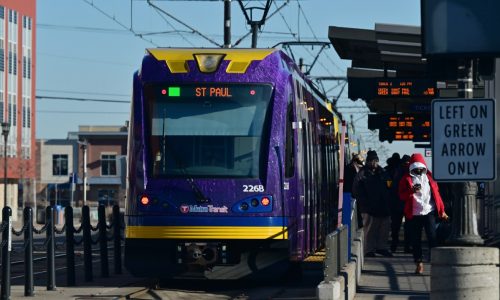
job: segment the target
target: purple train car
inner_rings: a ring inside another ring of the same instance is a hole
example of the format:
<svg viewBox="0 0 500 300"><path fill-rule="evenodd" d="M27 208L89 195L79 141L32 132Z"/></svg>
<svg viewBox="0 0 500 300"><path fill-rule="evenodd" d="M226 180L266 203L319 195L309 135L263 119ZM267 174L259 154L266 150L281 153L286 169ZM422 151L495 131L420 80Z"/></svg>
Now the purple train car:
<svg viewBox="0 0 500 300"><path fill-rule="evenodd" d="M188 274L213 279L238 278L264 271L279 261L300 262L323 247L325 236L335 228L338 196L338 163L339 149L338 126L341 118L303 75L288 56L276 49L185 49L160 48L148 49L140 70L134 76L128 152L128 181L126 211L125 266L135 276L156 276L167 278Z"/></svg>

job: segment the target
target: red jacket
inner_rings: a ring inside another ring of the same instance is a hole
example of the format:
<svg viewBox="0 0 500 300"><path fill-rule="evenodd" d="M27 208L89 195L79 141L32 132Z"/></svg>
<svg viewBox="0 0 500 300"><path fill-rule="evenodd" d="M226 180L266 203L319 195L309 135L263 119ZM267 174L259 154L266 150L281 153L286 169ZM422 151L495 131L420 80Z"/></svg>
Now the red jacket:
<svg viewBox="0 0 500 300"><path fill-rule="evenodd" d="M404 210L405 218L409 220L413 218L413 206L414 200L413 193L414 195L412 179L410 173L404 174L399 183L398 190L399 197L401 201L404 201L405 205ZM444 209L444 205L442 199L440 195L439 190L437 183L433 180L431 172L427 168L427 172L426 174L429 181L431 192L431 197L434 201L437 212L439 217L442 218L445 212ZM417 161L421 162L425 164L423 157L419 154L413 154L410 163Z"/></svg>

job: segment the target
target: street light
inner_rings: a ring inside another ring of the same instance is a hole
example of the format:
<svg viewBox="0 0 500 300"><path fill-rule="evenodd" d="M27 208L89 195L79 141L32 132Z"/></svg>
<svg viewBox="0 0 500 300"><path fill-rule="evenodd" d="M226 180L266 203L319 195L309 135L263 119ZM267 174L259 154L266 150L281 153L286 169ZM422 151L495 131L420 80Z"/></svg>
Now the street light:
<svg viewBox="0 0 500 300"><path fill-rule="evenodd" d="M6 122L2 122L1 124L2 130L2 134L4 137L4 207L7 207L7 144L8 136L10 128L10 123Z"/></svg>
<svg viewBox="0 0 500 300"><path fill-rule="evenodd" d="M87 185L87 151L88 143L86 139L82 140L84 141L77 141L78 144L80 144L83 150L83 160L84 158L83 165L83 206L87 205L86 204L87 193L86 189Z"/></svg>

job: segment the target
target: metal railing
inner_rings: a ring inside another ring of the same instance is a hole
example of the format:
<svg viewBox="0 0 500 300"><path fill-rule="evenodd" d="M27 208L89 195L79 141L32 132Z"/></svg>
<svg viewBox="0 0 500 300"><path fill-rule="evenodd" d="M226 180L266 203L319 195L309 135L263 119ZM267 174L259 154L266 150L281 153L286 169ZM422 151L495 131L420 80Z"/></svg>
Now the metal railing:
<svg viewBox="0 0 500 300"><path fill-rule="evenodd" d="M342 268L348 263L351 258L351 244L353 239L357 238L358 225L357 214L357 209L356 200L351 200L351 208L350 219L344 224L339 227L333 232L327 235L326 240L326 254L324 262L324 281L327 282L340 275Z"/></svg>
<svg viewBox="0 0 500 300"><path fill-rule="evenodd" d="M10 207L4 207L2 211L2 221L0 227L2 234L2 240L1 244L2 252L1 266L2 272L0 299L10 299L11 261L11 252L18 251L12 247L12 235L20 236L24 234L24 241L20 249L24 254L24 260L25 296L34 296L33 250L46 251L47 269L47 290L56 290L55 261L55 250L65 248L66 264L67 271L66 275L67 285L72 286L76 285L75 274L75 247L83 243L84 261L84 275L85 281L93 281L92 260L92 245L99 245L101 277L109 277L108 242L113 240L114 262L114 268L115 274L121 274L121 243L123 239L122 233L124 223L118 206L114 205L110 226L106 220L105 208L102 204L98 209L98 222L96 227L92 226L90 219L90 210L87 205L82 208L81 227L75 228L73 222L73 207L66 207L64 211L65 225L59 230L55 225L55 211L53 206L46 207L45 224L41 229L36 229L33 225L33 212L31 207L26 207L23 212L23 227L17 232L12 226L12 211ZM34 234L42 236L45 232L45 242L41 245L35 245L34 240ZM60 245L56 241L56 235L64 235L64 242ZM96 232L93 237L91 232Z"/></svg>

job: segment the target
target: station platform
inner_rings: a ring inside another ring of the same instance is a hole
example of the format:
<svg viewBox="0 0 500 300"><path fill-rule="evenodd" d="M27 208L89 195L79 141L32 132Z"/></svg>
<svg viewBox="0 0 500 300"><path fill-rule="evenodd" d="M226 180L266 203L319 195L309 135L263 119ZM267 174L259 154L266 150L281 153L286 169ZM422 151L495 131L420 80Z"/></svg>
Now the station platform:
<svg viewBox="0 0 500 300"><path fill-rule="evenodd" d="M414 274L415 268L412 255L406 253L396 252L393 257L385 257L379 256L371 258L365 258L362 273L355 297L356 300L381 299L429 299L430 295L430 263L424 262L424 273L421 275Z"/></svg>

